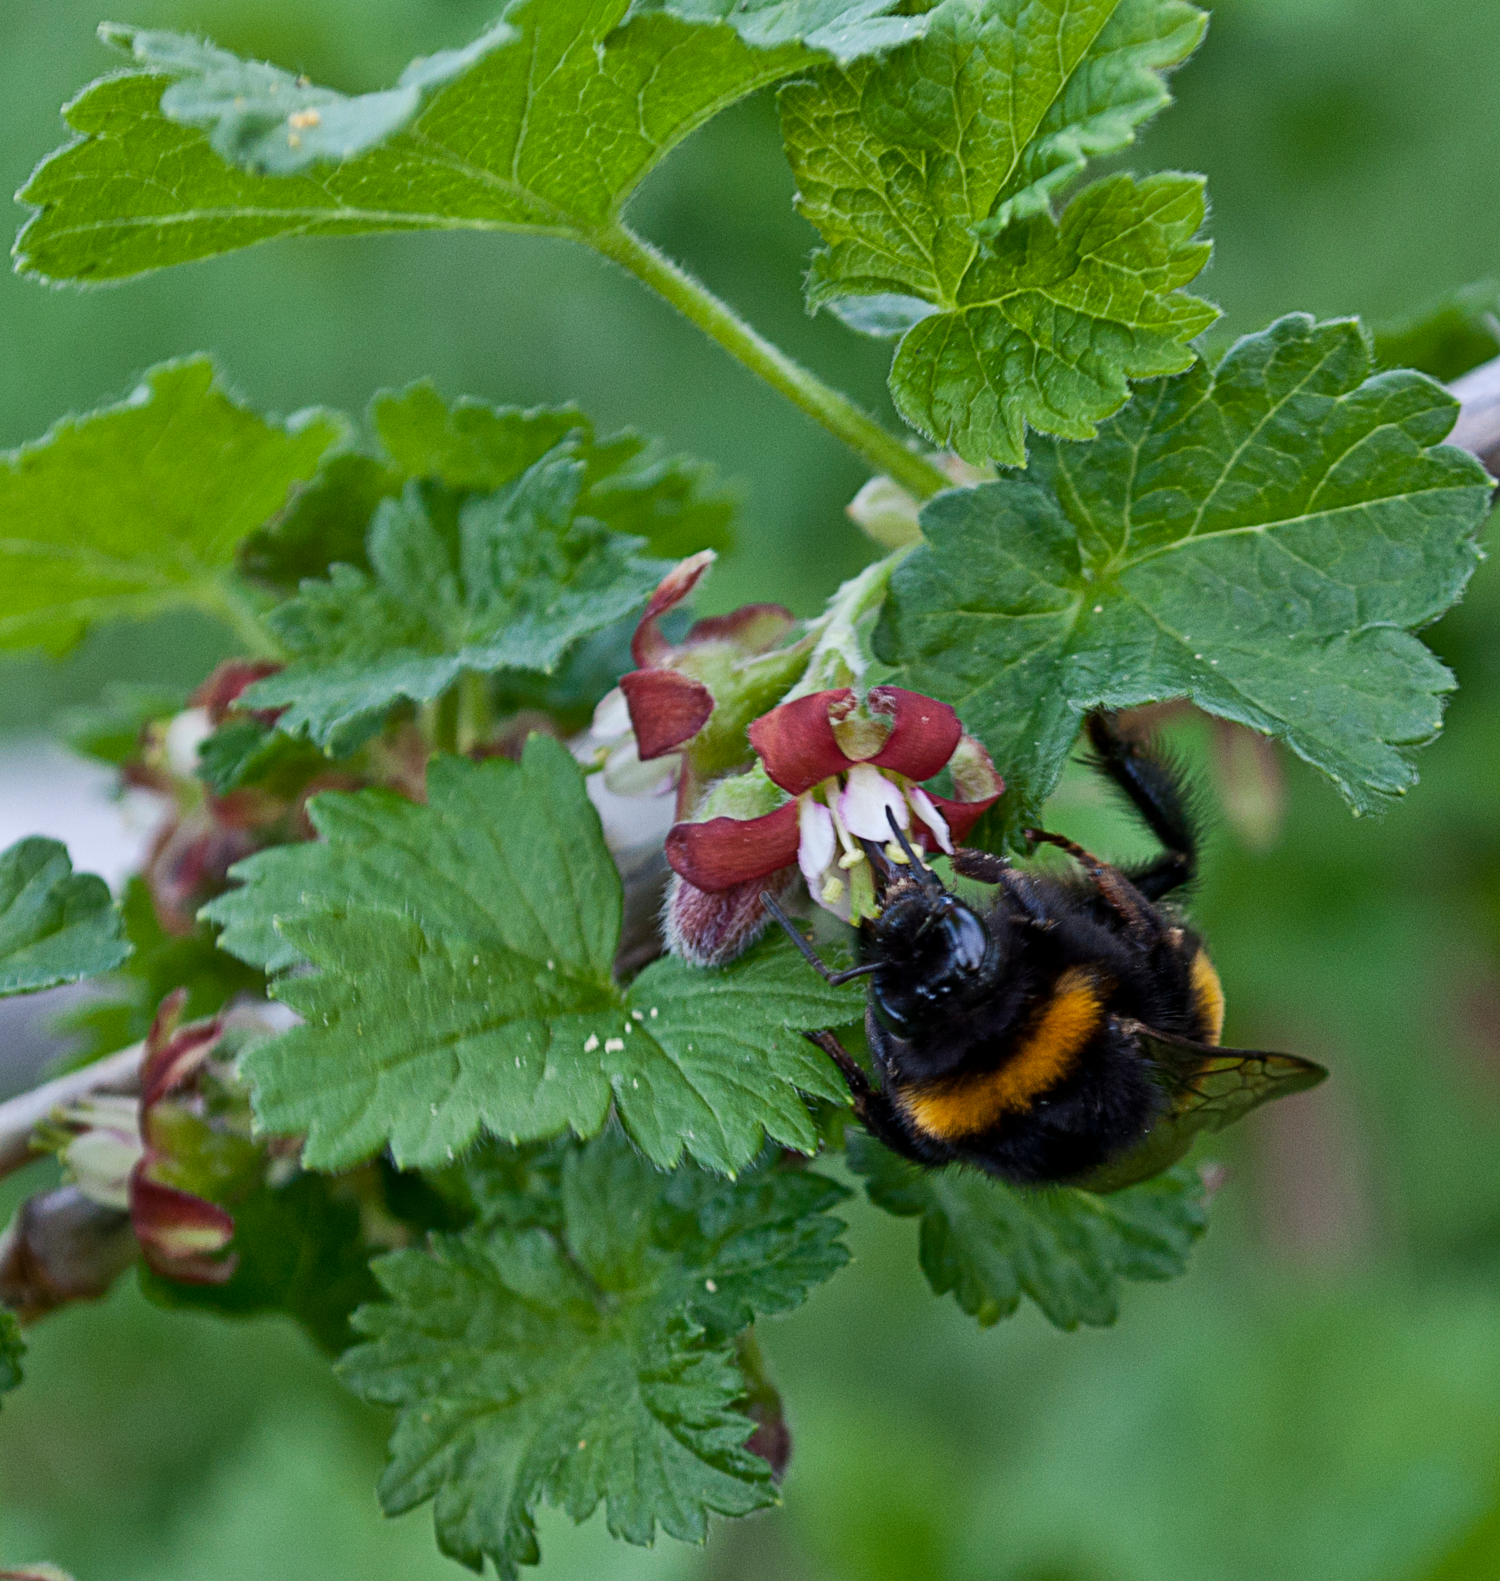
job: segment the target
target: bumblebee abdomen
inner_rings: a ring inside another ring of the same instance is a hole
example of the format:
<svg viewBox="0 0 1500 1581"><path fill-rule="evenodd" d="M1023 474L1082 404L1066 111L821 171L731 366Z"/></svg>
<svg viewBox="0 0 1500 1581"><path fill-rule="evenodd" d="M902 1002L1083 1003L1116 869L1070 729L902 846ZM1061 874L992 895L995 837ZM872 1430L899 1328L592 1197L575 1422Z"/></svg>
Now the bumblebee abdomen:
<svg viewBox="0 0 1500 1581"><path fill-rule="evenodd" d="M1191 990L1195 1007L1202 1023L1202 1041L1217 1046L1221 1039L1225 1015L1225 997L1219 976L1207 954L1200 946L1190 968Z"/></svg>
<svg viewBox="0 0 1500 1581"><path fill-rule="evenodd" d="M1037 1099L1067 1081L1078 1069L1083 1053L1103 1029L1111 984L1091 968L1074 966L1062 973L993 1069L966 1072L924 1085L897 1085L893 1095L903 1117L918 1132L934 1141L950 1142L992 1131L1010 1117L1027 1114Z"/></svg>

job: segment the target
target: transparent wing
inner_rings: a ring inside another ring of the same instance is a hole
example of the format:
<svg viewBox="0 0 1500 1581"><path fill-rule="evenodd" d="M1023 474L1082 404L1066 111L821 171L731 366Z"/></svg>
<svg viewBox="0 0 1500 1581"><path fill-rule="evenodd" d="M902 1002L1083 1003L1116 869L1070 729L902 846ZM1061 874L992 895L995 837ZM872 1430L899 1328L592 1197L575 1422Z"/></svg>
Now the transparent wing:
<svg viewBox="0 0 1500 1581"><path fill-rule="evenodd" d="M1122 1156L1074 1183L1097 1192L1110 1192L1152 1177L1182 1157L1200 1132L1216 1132L1237 1121L1263 1103L1309 1089L1327 1078L1326 1068L1296 1056L1279 1053L1218 1047L1157 1031L1139 1022L1121 1019L1118 1028L1135 1039L1153 1063L1168 1100L1167 1110L1142 1140Z"/></svg>

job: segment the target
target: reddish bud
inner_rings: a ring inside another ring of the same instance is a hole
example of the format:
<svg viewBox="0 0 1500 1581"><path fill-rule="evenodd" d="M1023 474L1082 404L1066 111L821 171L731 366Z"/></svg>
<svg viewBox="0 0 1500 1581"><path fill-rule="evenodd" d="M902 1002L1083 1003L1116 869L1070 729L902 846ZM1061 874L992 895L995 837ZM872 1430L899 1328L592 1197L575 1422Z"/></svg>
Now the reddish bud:
<svg viewBox="0 0 1500 1581"><path fill-rule="evenodd" d="M772 920L760 897L767 890L779 899L798 873L794 865L772 874L714 892L701 891L674 872L668 891L662 926L670 952L696 966L717 966L734 959L752 944Z"/></svg>

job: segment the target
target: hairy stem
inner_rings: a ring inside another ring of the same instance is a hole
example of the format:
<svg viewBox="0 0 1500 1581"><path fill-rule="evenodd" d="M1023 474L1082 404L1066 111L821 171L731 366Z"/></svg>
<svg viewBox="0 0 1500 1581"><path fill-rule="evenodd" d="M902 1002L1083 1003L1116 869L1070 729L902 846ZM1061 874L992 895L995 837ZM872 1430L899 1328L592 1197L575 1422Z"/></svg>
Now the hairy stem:
<svg viewBox="0 0 1500 1581"><path fill-rule="evenodd" d="M756 331L686 271L624 225L615 225L590 238L599 251L635 275L750 369L866 460L875 470L894 479L921 500L951 486L950 480L933 464L908 448L845 396L824 383Z"/></svg>

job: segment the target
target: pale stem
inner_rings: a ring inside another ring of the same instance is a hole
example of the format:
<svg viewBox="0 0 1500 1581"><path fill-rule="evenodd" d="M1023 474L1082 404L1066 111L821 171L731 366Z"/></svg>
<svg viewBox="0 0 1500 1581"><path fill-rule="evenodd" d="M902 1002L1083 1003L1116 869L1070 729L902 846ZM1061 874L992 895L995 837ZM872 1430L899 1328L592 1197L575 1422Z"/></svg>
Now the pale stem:
<svg viewBox="0 0 1500 1581"><path fill-rule="evenodd" d="M40 1156L29 1147L33 1131L55 1112L101 1089L130 1090L136 1089L145 1045L142 1041L0 1104L0 1178L11 1173Z"/></svg>

